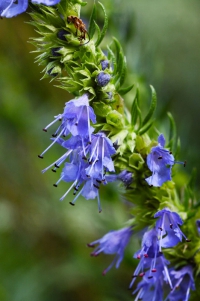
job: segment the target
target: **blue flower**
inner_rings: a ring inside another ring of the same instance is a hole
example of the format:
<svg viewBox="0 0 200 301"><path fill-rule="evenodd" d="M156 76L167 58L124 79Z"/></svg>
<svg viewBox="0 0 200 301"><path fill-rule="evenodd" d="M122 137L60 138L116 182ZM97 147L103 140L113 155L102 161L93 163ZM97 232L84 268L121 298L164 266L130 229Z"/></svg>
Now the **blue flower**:
<svg viewBox="0 0 200 301"><path fill-rule="evenodd" d="M76 99L73 99L65 104L64 113L55 116L55 120L48 125L43 129L46 133L48 128L56 122L60 120L61 124L53 135L57 139L54 139L51 145L43 152L38 157L43 158L44 153L54 144L56 143L61 136L66 136L70 134L74 136L79 136L83 138L88 138L91 143L91 133L93 132L93 128L90 125L90 119L94 123L96 123L96 116L93 110L89 105L88 95L85 94Z"/></svg>
<svg viewBox="0 0 200 301"><path fill-rule="evenodd" d="M176 246L181 240L182 242L182 237L184 237L188 243L189 241L179 227L183 224L183 222L180 216L175 212L171 212L169 208L164 208L156 213L153 218L159 218L156 222L156 227L159 232L160 236L159 245L159 250L161 253L161 247L167 248Z"/></svg>
<svg viewBox="0 0 200 301"><path fill-rule="evenodd" d="M129 288L131 288L133 285L135 281L138 276L143 277L147 272L147 278L150 279L154 277L153 275L156 274L157 270L158 267L162 266L162 270L164 275L170 286L172 289L172 284L169 275L167 267L168 261L166 260L161 252L159 252L158 243L157 231L153 228L145 233L142 240L142 248L134 254L134 257L140 260L140 261L136 269L133 274L133 278L130 284Z"/></svg>
<svg viewBox="0 0 200 301"><path fill-rule="evenodd" d="M200 219L196 220L196 225L198 233L200 234Z"/></svg>
<svg viewBox="0 0 200 301"><path fill-rule="evenodd" d="M116 177L123 182L126 188L127 188L132 184L133 180L133 174L130 172L126 170L124 170Z"/></svg>
<svg viewBox="0 0 200 301"><path fill-rule="evenodd" d="M73 182L70 187L60 200L63 200L73 188L75 197L71 203L69 204L74 205L79 196L82 195L86 199L93 199L97 198L99 211L102 212L100 203L99 190L101 184L105 185L109 182L114 182L117 178L110 175L106 175L107 172L113 172L115 171L113 162L111 156L116 153L116 151L110 139L106 137L104 133L99 132L99 133L91 135L91 141L89 141L88 137L84 138L78 135L76 136L72 136L67 140L60 138L53 138L54 142L58 143L68 151L66 153L41 172L45 172L49 169L54 166L52 171L56 172L57 168L67 160L64 167L59 180L54 184L55 188L62 181L69 182Z"/></svg>
<svg viewBox="0 0 200 301"><path fill-rule="evenodd" d="M100 72L97 77L96 80L98 85L102 87L106 86L109 82L111 78L112 77L108 74L103 72Z"/></svg>
<svg viewBox="0 0 200 301"><path fill-rule="evenodd" d="M109 68L109 61L107 60L103 60L99 63L101 63L102 70L106 70L104 69Z"/></svg>
<svg viewBox="0 0 200 301"><path fill-rule="evenodd" d="M73 164L75 172L71 174L76 174L76 176L72 179L69 178L69 173L68 168L64 168L61 176L62 180L67 182L74 181L72 185L78 193L74 199L71 203L73 206L80 194L86 199L95 199L97 196L99 212L101 212L101 208L99 194L100 184L106 185L110 181L109 177L106 176L106 172L114 172L114 165L111 156L116 153L111 141L106 137L104 133L91 134L91 143L86 145L82 144L79 148L79 154L77 157L77 161ZM66 147L66 140L62 146ZM62 201L68 192L61 198ZM80 187L83 187L79 190L79 189Z"/></svg>
<svg viewBox="0 0 200 301"><path fill-rule="evenodd" d="M22 13L26 11L28 7L28 0L19 0L17 1L13 0L5 0L7 1L0 0L0 16L3 17L10 18ZM32 0L32 3L37 4L44 4L48 6L49 6L57 4L61 0Z"/></svg>
<svg viewBox="0 0 200 301"><path fill-rule="evenodd" d="M158 138L158 146L152 148L150 154L148 154L147 159L147 163L148 167L152 172L152 176L149 177L145 179L150 186L160 187L163 183L167 181L171 181L171 170L172 166L176 163L184 164L185 167L185 162L179 162L174 160L174 156L171 153L171 152L164 148L165 144L165 139L163 135L161 134Z"/></svg>
<svg viewBox="0 0 200 301"><path fill-rule="evenodd" d="M92 242L92 243L88 244L89 247L93 247L97 244L99 244L95 250L91 253L91 256L97 256L102 252L105 254L116 254L116 255L112 263L103 271L103 275L105 275L112 267L116 262L116 268L118 268L124 256L124 251L126 247L129 242L130 238L133 233L132 229L129 227L126 228L123 228L119 230L115 231L111 231L102 237L102 238Z"/></svg>
<svg viewBox="0 0 200 301"><path fill-rule="evenodd" d="M172 281L174 285L174 287L173 289L167 297L166 300L173 301L183 301L181 300L188 301L189 299L190 293L190 289L195 290L195 285L193 277L193 271L191 266L186 266L181 269L177 271L176 270L172 270L170 273L172 276Z"/></svg>
<svg viewBox="0 0 200 301"><path fill-rule="evenodd" d="M133 291L133 295L137 293L135 300L140 300L147 301L151 300L152 301L163 301L163 287L162 289L164 282L163 265L162 263L158 263L157 268L157 272L153 274L155 275L153 277L149 277L149 273L142 275L142 280L138 283L137 288Z"/></svg>

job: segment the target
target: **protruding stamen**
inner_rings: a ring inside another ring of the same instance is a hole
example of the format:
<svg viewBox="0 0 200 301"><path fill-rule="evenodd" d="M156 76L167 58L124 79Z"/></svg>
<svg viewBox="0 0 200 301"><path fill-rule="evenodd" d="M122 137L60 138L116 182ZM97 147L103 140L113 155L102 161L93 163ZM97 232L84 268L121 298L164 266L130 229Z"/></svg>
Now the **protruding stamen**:
<svg viewBox="0 0 200 301"><path fill-rule="evenodd" d="M47 132L47 129L52 125L59 120L62 116L63 115L59 114L56 119L55 119L43 129L43 131ZM61 120L62 120L63 119L61 119Z"/></svg>
<svg viewBox="0 0 200 301"><path fill-rule="evenodd" d="M41 154L40 156L43 156L51 147L52 146L56 143L58 139L62 134L64 130L62 130L58 137L55 139L54 140Z"/></svg>
<svg viewBox="0 0 200 301"><path fill-rule="evenodd" d="M43 156L42 155L38 155L39 158L43 159Z"/></svg>
<svg viewBox="0 0 200 301"><path fill-rule="evenodd" d="M54 184L52 185L55 187L59 186L58 185L64 177L63 175L61 178L60 176L60 179Z"/></svg>
<svg viewBox="0 0 200 301"><path fill-rule="evenodd" d="M99 214L100 212L101 214L102 210L100 202L99 192L97 194L98 206Z"/></svg>
<svg viewBox="0 0 200 301"><path fill-rule="evenodd" d="M59 168L59 167L65 160L70 154L72 151L73 150L70 150L65 153L65 154L55 161L50 165L46 168L42 170L42 174L43 173L45 172L53 166L57 167L55 168ZM56 172L56 169L51 170L54 172Z"/></svg>
<svg viewBox="0 0 200 301"><path fill-rule="evenodd" d="M70 187L67 191L60 199L61 202L70 191L74 186L75 185L77 181L75 181Z"/></svg>
<svg viewBox="0 0 200 301"><path fill-rule="evenodd" d="M93 248L96 246L94 245L93 245L89 243L88 242L87 246Z"/></svg>
<svg viewBox="0 0 200 301"><path fill-rule="evenodd" d="M76 201L82 192L83 191L83 187L76 196L71 203L72 204L70 205L75 204Z"/></svg>

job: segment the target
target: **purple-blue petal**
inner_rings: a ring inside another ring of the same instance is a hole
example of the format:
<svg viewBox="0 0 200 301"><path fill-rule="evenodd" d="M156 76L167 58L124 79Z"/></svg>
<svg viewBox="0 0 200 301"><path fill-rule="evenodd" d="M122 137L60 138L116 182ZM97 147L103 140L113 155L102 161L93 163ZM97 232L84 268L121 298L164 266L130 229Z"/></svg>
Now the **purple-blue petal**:
<svg viewBox="0 0 200 301"><path fill-rule="evenodd" d="M165 145L165 139L163 134L160 134L158 138L158 142L163 148Z"/></svg>
<svg viewBox="0 0 200 301"><path fill-rule="evenodd" d="M59 0L31 0L32 3L37 4L43 4L49 6L55 5L59 3L61 1Z"/></svg>
<svg viewBox="0 0 200 301"><path fill-rule="evenodd" d="M25 12L28 6L28 0L18 0L18 2L17 4L12 1L7 2L8 4L7 8L5 4L5 3L0 5L0 6L1 11L3 7L4 10L1 12L1 16L3 17L10 18L22 13Z"/></svg>
<svg viewBox="0 0 200 301"><path fill-rule="evenodd" d="M98 189L94 186L93 179L90 179L84 184L81 195L87 200L91 199L95 199L96 198L98 193Z"/></svg>

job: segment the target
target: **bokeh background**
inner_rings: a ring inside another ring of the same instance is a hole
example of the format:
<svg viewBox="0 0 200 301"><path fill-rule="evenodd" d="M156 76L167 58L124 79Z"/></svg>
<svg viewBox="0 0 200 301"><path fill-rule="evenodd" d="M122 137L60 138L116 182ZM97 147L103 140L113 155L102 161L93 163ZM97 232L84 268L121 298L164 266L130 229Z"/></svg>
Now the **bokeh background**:
<svg viewBox="0 0 200 301"><path fill-rule="evenodd" d="M111 185L101 191L102 213L98 213L96 201L87 201L80 198L74 207L69 206L70 196L60 203L59 199L67 189L63 182L58 188L52 187L60 175L49 172L41 175L41 170L47 166L61 154L62 150L56 146L40 161L37 156L49 145L50 134L42 132L42 128L50 122L54 116L61 112L65 102L72 97L64 91L55 87L55 82L50 83L48 79L40 81L42 68L34 63L34 47L28 42L29 38L38 35L27 22L31 19L27 13L15 18L0 20L0 159L0 168L1 172L0 189L0 301L65 301L83 300L100 301L132 300L131 292L127 290L136 261L131 257L137 247L137 238L133 239L126 251L125 258L119 270L113 269L105 276L100 275L114 257L102 255L97 258L91 258L86 243L96 240L112 229L122 228L129 217L127 205L120 197L115 186ZM200 105L200 2L196 0L179 0L173 1L161 0L102 0L109 14L109 29L103 46L112 42L112 36L116 36L122 44L127 58L128 70L127 83L139 84L142 90L141 101L144 108L149 104L150 95L149 84L153 85L157 92L159 101L156 115L160 129L166 132L168 128L167 111L171 111L175 119L182 146L178 159L187 160L188 164L185 171L186 179L194 167L198 168L197 187L200 177L200 162L199 157L200 141L199 137L200 129L199 115ZM93 1L88 1L88 5L82 9L82 18L87 21L92 9ZM98 23L102 25L102 11L98 9ZM125 98L129 106L133 96L130 92Z"/></svg>

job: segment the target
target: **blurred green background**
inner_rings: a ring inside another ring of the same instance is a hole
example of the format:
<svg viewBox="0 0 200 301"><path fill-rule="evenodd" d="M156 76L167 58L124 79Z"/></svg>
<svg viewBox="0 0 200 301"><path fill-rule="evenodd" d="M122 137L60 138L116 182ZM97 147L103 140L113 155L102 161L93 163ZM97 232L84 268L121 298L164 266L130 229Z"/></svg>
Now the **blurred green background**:
<svg viewBox="0 0 200 301"><path fill-rule="evenodd" d="M138 247L134 236L126 251L125 258L119 270L112 269L104 278L101 274L114 257L102 255L95 259L89 256L91 250L86 247L86 243L96 240L110 230L121 228L129 217L127 204L118 196L116 186L110 185L101 191L102 213L98 213L96 201L87 201L80 198L74 207L69 206L70 197L59 203L59 199L68 188L62 182L57 189L52 186L60 176L50 172L41 175L41 170L63 153L57 145L48 152L42 161L36 156L48 146L51 131L44 133L41 129L52 120L54 115L61 113L64 104L71 96L54 86L56 82L50 83L47 79L40 81L42 68L34 63L35 54L30 52L36 50L28 41L29 37L37 35L27 22L31 19L27 13L16 18L0 20L0 97L1 107L0 112L1 142L0 163L1 176L0 211L0 301L24 301L79 300L105 301L128 300L134 297L127 290L136 261L131 256ZM166 112L170 110L174 114L182 146L179 160L188 160L186 171L189 175L193 167L200 169L199 155L200 143L199 135L200 129L199 115L200 103L200 34L200 2L196 0L161 1L157 0L102 0L109 15L109 28L104 45L111 42L112 36L116 36L122 43L127 59L129 72L127 83L140 83L142 91L142 106L149 104L150 93L148 85L152 84L157 91L159 103L156 115L160 120L160 129L166 132L167 125ZM91 12L93 1L88 1L88 5L82 9L82 17L86 21ZM98 10L98 22L102 24L102 12ZM130 92L126 99L128 106L133 96Z"/></svg>

